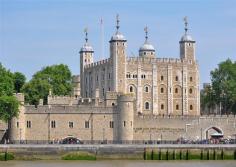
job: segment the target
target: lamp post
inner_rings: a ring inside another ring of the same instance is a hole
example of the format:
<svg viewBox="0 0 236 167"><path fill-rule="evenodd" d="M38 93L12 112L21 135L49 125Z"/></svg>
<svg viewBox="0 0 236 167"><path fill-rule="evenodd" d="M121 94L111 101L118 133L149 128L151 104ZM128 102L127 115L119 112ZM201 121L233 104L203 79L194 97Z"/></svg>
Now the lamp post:
<svg viewBox="0 0 236 167"><path fill-rule="evenodd" d="M20 136L19 140L21 141L19 141L21 145L22 135L22 129L20 127Z"/></svg>
<svg viewBox="0 0 236 167"><path fill-rule="evenodd" d="M187 127L192 125L190 124L185 124L185 129L186 137L187 139Z"/></svg>

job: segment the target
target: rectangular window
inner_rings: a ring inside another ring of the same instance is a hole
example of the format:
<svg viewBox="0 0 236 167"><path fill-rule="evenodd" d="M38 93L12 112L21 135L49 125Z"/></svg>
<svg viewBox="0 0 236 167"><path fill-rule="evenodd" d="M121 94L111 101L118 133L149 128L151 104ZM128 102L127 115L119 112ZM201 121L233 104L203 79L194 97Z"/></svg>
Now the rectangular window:
<svg viewBox="0 0 236 167"><path fill-rule="evenodd" d="M89 128L89 121L85 121L85 128Z"/></svg>
<svg viewBox="0 0 236 167"><path fill-rule="evenodd" d="M51 120L51 128L56 128L56 123L54 119L52 122Z"/></svg>
<svg viewBox="0 0 236 167"><path fill-rule="evenodd" d="M112 121L110 121L110 128L114 128L114 122Z"/></svg>
<svg viewBox="0 0 236 167"><path fill-rule="evenodd" d="M19 128L19 122L17 122L17 128Z"/></svg>
<svg viewBox="0 0 236 167"><path fill-rule="evenodd" d="M69 128L73 128L73 122L69 122Z"/></svg>
<svg viewBox="0 0 236 167"><path fill-rule="evenodd" d="M126 121L123 122L125 128L126 125Z"/></svg>
<svg viewBox="0 0 236 167"><path fill-rule="evenodd" d="M31 121L27 121L27 128L31 128Z"/></svg>

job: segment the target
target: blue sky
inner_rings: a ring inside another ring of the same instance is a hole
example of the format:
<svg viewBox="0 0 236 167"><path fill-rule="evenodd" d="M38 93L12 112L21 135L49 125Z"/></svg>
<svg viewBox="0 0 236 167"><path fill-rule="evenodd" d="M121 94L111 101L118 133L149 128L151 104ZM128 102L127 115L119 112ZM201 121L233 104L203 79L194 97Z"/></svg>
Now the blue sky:
<svg viewBox="0 0 236 167"><path fill-rule="evenodd" d="M149 27L149 39L156 49L157 57L168 57L179 58L179 41L184 32L183 16L188 16L189 22L190 33L197 43L196 54L200 67L201 83L210 81L210 71L217 67L218 63L228 58L236 61L236 0L131 0L102 0L98 1L86 0L0 0L0 62L12 71L19 71L25 74L29 80L33 74L44 66L62 63L67 64L74 75L79 73L79 51L84 41L84 28L88 26L89 32L89 42L93 47L95 51L95 61L109 57L109 42L110 38L115 31L115 17L118 12L120 16L120 31L124 34L128 41L128 57L133 54L138 55L138 50L144 41L144 32L143 30L146 25ZM102 16L104 23L104 35L105 55L101 55L101 36L100 19Z"/></svg>

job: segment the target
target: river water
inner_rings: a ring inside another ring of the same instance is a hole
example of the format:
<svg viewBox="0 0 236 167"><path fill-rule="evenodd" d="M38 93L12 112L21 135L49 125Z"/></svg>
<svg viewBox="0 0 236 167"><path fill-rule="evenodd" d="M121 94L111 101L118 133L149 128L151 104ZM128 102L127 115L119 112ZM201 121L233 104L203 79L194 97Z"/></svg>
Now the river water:
<svg viewBox="0 0 236 167"><path fill-rule="evenodd" d="M0 167L236 167L236 161L149 161L129 160L131 161L121 160L101 161L97 160L99 161L13 161L1 162L0 160Z"/></svg>

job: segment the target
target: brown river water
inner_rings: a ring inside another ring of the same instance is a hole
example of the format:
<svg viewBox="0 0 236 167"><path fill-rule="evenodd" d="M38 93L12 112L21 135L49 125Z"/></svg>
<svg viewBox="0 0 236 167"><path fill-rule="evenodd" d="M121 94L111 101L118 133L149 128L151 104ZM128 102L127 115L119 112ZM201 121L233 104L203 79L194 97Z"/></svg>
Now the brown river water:
<svg viewBox="0 0 236 167"><path fill-rule="evenodd" d="M122 160L113 160L109 161L107 160L105 161L13 161L1 162L0 160L0 167L236 167L236 161L142 161L128 160L130 161Z"/></svg>

